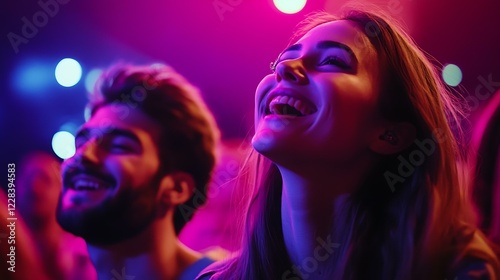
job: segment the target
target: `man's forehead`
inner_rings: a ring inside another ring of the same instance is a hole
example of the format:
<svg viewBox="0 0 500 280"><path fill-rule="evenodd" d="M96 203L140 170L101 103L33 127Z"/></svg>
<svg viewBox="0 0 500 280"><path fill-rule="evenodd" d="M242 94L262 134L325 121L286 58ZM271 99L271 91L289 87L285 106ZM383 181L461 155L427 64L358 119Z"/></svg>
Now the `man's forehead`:
<svg viewBox="0 0 500 280"><path fill-rule="evenodd" d="M160 138L162 127L156 121L138 108L134 108L125 104L110 104L98 108L88 121L81 127L78 134L81 135L89 134L93 135L98 134L102 135L107 134L128 136L131 138L139 138L143 135L148 135L155 140Z"/></svg>

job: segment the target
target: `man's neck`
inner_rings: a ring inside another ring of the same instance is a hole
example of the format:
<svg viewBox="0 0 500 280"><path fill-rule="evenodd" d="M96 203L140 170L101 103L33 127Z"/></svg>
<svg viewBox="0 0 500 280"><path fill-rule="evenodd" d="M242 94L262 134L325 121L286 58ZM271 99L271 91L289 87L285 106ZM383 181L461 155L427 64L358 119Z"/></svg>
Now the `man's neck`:
<svg viewBox="0 0 500 280"><path fill-rule="evenodd" d="M153 280L157 279L176 280L184 270L199 259L201 258L201 254L194 252L179 242L173 228L164 228L161 230L159 224L152 224L150 227L135 237L113 245L101 246L87 244L91 259L97 271L99 280L120 279L149 279Z"/></svg>

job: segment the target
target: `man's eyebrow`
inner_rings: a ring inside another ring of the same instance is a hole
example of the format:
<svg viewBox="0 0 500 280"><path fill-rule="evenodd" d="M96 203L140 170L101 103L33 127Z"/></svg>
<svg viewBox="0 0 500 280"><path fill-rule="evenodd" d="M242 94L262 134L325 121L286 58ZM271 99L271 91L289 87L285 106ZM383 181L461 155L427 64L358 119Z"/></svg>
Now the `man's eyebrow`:
<svg viewBox="0 0 500 280"><path fill-rule="evenodd" d="M75 140L77 138L85 137L88 136L90 132L88 128L82 128L78 130L75 136Z"/></svg>
<svg viewBox="0 0 500 280"><path fill-rule="evenodd" d="M141 143L139 139L135 134L128 130L115 127L97 128L90 128L86 127L78 131L75 138L83 137L87 137L91 135L92 134L96 134L100 136L106 135L115 136L119 136L126 137L138 143Z"/></svg>
<svg viewBox="0 0 500 280"><path fill-rule="evenodd" d="M110 128L106 131L109 135L114 136L119 136L126 137L138 143L141 143L137 135L128 130L117 128Z"/></svg>

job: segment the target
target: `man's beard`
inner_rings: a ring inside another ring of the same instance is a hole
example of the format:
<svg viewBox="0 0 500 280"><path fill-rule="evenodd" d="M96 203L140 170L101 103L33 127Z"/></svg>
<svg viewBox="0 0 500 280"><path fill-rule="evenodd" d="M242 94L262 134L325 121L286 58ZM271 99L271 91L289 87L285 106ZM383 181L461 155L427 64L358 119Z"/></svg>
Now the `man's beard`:
<svg viewBox="0 0 500 280"><path fill-rule="evenodd" d="M112 245L131 238L137 235L146 229L153 221L157 213L155 201L159 182L159 176L155 176L151 183L138 189L133 190L129 188L118 192L117 196L107 198L97 206L84 210L72 209L62 210L62 195L60 196L57 211L57 221L64 230L82 238L88 243L94 245Z"/></svg>

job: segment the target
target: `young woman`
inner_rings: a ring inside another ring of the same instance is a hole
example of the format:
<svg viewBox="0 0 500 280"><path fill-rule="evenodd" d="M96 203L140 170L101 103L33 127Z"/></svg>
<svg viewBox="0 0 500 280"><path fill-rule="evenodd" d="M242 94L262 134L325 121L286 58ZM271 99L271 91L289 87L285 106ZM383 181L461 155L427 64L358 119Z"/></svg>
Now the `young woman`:
<svg viewBox="0 0 500 280"><path fill-rule="evenodd" d="M249 208L245 241L240 255L208 270L199 279L475 279L473 275L495 279L499 274L498 261L482 236L474 226L456 162L461 158L461 151L450 126L460 117L453 97L442 84L434 67L426 56L397 24L374 13L352 10L341 17L320 13L306 19L272 67L273 72L262 80L256 91L255 134L252 140L253 147L259 153L256 191Z"/></svg>

